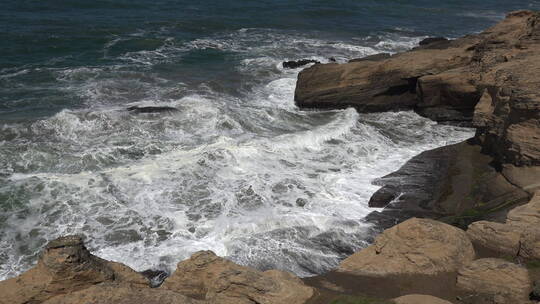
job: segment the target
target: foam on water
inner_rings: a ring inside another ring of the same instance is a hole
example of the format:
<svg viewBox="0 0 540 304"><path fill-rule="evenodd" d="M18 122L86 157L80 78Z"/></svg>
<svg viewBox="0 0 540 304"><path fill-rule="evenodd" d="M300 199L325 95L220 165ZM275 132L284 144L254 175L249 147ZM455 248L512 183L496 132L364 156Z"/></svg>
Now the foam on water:
<svg viewBox="0 0 540 304"><path fill-rule="evenodd" d="M360 114L351 109L331 111L302 111L295 107L293 99L298 70L282 69L281 62L286 59L312 58L327 62L327 53L345 59L365 56L379 51L375 45L367 46L349 41L327 41L272 30L244 29L216 37L201 38L185 43L167 38L167 45L154 49L113 55L113 48L124 40L114 36L105 46L109 57L117 55L116 65L49 69L62 90L83 99L85 107L63 110L48 118L27 123L5 123L0 128L0 198L5 202L0 208L0 279L11 277L30 267L46 242L60 235L79 233L87 235L89 248L100 257L125 263L139 271L151 268L172 269L176 263L198 250L210 249L239 263L264 269L280 268L305 276L323 272L335 266L340 259L367 244L370 228L362 219L372 210L367 207L368 198L378 187L371 184L371 180L396 170L408 159L424 150L463 140L473 135L470 129L439 125L411 112ZM233 93L216 90L210 82L193 86L168 78L152 69L165 61L180 60L192 52L206 48L217 48L233 54L242 53L235 71L250 85ZM133 115L124 110L130 105L164 105L177 107L180 111L159 115ZM403 47L403 42L395 41L381 48L392 48L392 43Z"/></svg>

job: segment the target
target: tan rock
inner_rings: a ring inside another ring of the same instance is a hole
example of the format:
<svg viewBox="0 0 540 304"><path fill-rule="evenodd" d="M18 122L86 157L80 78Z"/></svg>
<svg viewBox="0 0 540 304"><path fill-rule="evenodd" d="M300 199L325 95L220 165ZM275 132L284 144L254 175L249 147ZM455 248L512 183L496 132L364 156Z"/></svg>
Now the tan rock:
<svg viewBox="0 0 540 304"><path fill-rule="evenodd" d="M69 236L59 238L49 243L44 250L36 266L17 277L0 282L0 303L4 304L31 303L39 303L57 295L65 294L83 289L102 282L121 282L138 284L142 286L148 285L146 279L126 266L116 263L111 263L92 255L85 247L81 238L77 236Z"/></svg>
<svg viewBox="0 0 540 304"><path fill-rule="evenodd" d="M192 255L190 259L180 262L176 270L164 283L161 288L171 290L198 299L205 299L213 303L259 303L263 304L280 303L304 303L314 295L313 288L305 286L301 280L290 273L274 270L263 272L247 267L241 266L217 256L212 251L202 251Z"/></svg>
<svg viewBox="0 0 540 304"><path fill-rule="evenodd" d="M529 260L532 259L540 259L540 227L538 226L525 227L522 233L520 241L521 247L519 252L519 256Z"/></svg>
<svg viewBox="0 0 540 304"><path fill-rule="evenodd" d="M407 295L399 297L392 300L397 304L451 304L451 302L435 297L428 295L413 294L411 295Z"/></svg>
<svg viewBox="0 0 540 304"><path fill-rule="evenodd" d="M520 249L521 229L514 226L500 223L485 221L480 221L470 224L466 233L472 243L481 247L489 249L493 251L512 256L517 256Z"/></svg>
<svg viewBox="0 0 540 304"><path fill-rule="evenodd" d="M540 192L537 192L530 201L526 204L522 206L517 207L513 209L508 213L506 223L514 225L536 225L540 224Z"/></svg>
<svg viewBox="0 0 540 304"><path fill-rule="evenodd" d="M128 284L106 284L93 285L85 289L67 294L54 297L44 302L44 304L201 304L205 302L192 299L180 294L171 291L145 287L139 287Z"/></svg>
<svg viewBox="0 0 540 304"><path fill-rule="evenodd" d="M475 260L458 271L457 286L460 290L473 294L480 294L490 296L495 303L528 303L528 298L532 288L532 284L529 279L528 272L525 268L501 259L488 258Z"/></svg>
<svg viewBox="0 0 540 304"><path fill-rule="evenodd" d="M527 166L517 167L511 164L507 164L503 166L502 174L508 180L513 184L528 192L529 194L533 194L540 189L540 166Z"/></svg>
<svg viewBox="0 0 540 304"><path fill-rule="evenodd" d="M439 273L456 271L463 265L473 260L475 256L474 250L464 231L454 227L434 220L413 218L386 230L376 238L374 244L350 256L341 263L337 271L359 275L372 276L381 276L401 274L418 274L433 275Z"/></svg>

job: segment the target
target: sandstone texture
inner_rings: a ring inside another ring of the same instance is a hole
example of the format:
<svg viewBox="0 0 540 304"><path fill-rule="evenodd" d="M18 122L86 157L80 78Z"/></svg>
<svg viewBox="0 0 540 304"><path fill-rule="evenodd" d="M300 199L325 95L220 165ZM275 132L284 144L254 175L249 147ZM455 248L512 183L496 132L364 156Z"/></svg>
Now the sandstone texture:
<svg viewBox="0 0 540 304"><path fill-rule="evenodd" d="M522 267L504 260L491 258L482 259L476 260L459 270L457 282L458 288L473 294L481 294L486 296L494 303L529 303L529 295L532 290L532 284L529 278L528 271Z"/></svg>
<svg viewBox="0 0 540 304"><path fill-rule="evenodd" d="M304 303L315 294L314 289L303 284L301 280L290 273L274 270L262 272L257 270L235 264L232 262L217 256L212 251L203 251L193 254L190 259L180 262L172 276L167 279L161 288L171 290L194 298L207 300L211 303L251 303L269 304L274 303Z"/></svg>
<svg viewBox="0 0 540 304"><path fill-rule="evenodd" d="M10 304L23 303L40 303L54 296L73 292L84 289L103 282L119 282L141 286L147 286L148 282L144 277L128 267L119 263L109 262L94 256L85 248L81 236L68 236L54 240L47 245L36 266L19 276L5 281L0 282L0 303Z"/></svg>
<svg viewBox="0 0 540 304"><path fill-rule="evenodd" d="M464 231L454 227L434 220L413 218L395 226L385 231L375 239L374 244L354 254L341 262L337 271L362 276L383 276L409 274L434 275L441 273L454 272L475 258L475 253L472 245Z"/></svg>

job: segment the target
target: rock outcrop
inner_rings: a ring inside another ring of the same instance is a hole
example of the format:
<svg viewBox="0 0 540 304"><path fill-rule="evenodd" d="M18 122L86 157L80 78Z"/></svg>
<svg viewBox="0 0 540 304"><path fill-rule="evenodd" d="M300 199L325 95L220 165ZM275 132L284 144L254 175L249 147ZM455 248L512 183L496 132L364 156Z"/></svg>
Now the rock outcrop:
<svg viewBox="0 0 540 304"><path fill-rule="evenodd" d="M315 294L314 289L303 284L301 280L289 273L281 271L273 270L263 272L239 265L217 256L212 251L204 251L193 254L190 259L178 263L176 271L164 283L161 288L171 290L194 298L207 300L212 303L232 304L243 303L249 304L256 303L266 304L279 303L304 303Z"/></svg>
<svg viewBox="0 0 540 304"><path fill-rule="evenodd" d="M340 108L353 107L362 112L390 111L413 108L417 113L441 122L472 123L478 128L476 138L485 153L491 154L497 162L522 166L540 165L540 80L537 76L540 72L540 12L520 11L508 14L505 20L480 34L447 41L439 40L428 41L411 51L391 56L380 56L373 60L357 60L344 64L321 64L305 69L299 74L295 95L296 105L306 108Z"/></svg>
<svg viewBox="0 0 540 304"><path fill-rule="evenodd" d="M527 269L504 260L491 258L474 260L473 262L460 269L457 280L457 286L464 291L474 295L480 295L490 303L529 303L529 295L532 290L532 284L529 278Z"/></svg>
<svg viewBox="0 0 540 304"><path fill-rule="evenodd" d="M10 304L23 303L40 303L55 296L78 291L103 282L118 282L140 286L147 286L148 282L144 277L125 265L104 260L92 255L85 247L80 236L66 236L50 242L46 247L35 267L15 278L0 282L0 303Z"/></svg>
<svg viewBox="0 0 540 304"><path fill-rule="evenodd" d="M464 231L454 227L434 220L413 218L395 226L385 231L375 239L374 244L352 255L340 263L337 271L362 276L381 276L410 274L433 275L440 273L454 272L474 259L475 253L472 245Z"/></svg>

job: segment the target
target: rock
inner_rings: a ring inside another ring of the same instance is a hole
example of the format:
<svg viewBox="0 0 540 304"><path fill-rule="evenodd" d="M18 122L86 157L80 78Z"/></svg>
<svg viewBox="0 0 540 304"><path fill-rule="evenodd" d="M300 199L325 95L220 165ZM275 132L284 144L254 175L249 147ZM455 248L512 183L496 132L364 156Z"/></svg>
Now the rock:
<svg viewBox="0 0 540 304"><path fill-rule="evenodd" d="M407 295L403 296L393 299L393 301L397 304L451 304L451 302L435 297L428 295L412 294L414 295Z"/></svg>
<svg viewBox="0 0 540 304"><path fill-rule="evenodd" d="M457 283L458 288L470 294L481 294L489 296L495 303L528 303L529 295L533 289L526 269L522 267L504 260L498 259L488 258L474 261L459 270L458 274Z"/></svg>
<svg viewBox="0 0 540 304"><path fill-rule="evenodd" d="M464 68L460 68L433 75L429 75L423 76L418 79L416 91L419 101L416 106L416 111L420 114L436 121L443 122L456 122L471 121L473 117L474 107L480 99L481 95L475 85L475 77Z"/></svg>
<svg viewBox="0 0 540 304"><path fill-rule="evenodd" d="M307 203L307 199L303 198L297 198L296 203L296 205L300 207L304 207Z"/></svg>
<svg viewBox="0 0 540 304"><path fill-rule="evenodd" d="M502 174L509 182L519 187L530 194L533 195L535 192L540 190L540 166L527 166L517 167L513 165L509 164L503 165Z"/></svg>
<svg viewBox="0 0 540 304"><path fill-rule="evenodd" d="M530 201L526 204L522 206L517 207L513 209L508 213L506 223L514 225L536 225L540 224L540 192L537 192Z"/></svg>
<svg viewBox="0 0 540 304"><path fill-rule="evenodd" d="M490 155L500 164L512 164L516 166L540 166L540 80L537 76L540 72L540 12L520 11L508 14L506 19L482 33L448 41L437 39L425 40L421 46L410 51L388 57L384 56L354 60L345 64L319 64L306 69L299 73L295 94L295 103L301 108L341 108L354 107L360 112L374 112L404 110L411 110L437 121L458 124L468 124L472 122L478 129L475 139L482 147L483 152Z"/></svg>
<svg viewBox="0 0 540 304"><path fill-rule="evenodd" d="M420 47L421 46L425 46L448 41L448 39L444 37L428 37L419 42Z"/></svg>
<svg viewBox="0 0 540 304"><path fill-rule="evenodd" d="M117 282L128 283L140 286L148 286L148 281L138 273L126 266L119 263L109 262L92 255L85 247L80 236L65 236L52 241L46 246L36 266L17 277L0 282L0 303L12 304L23 303L39 303L55 296L78 291L103 282Z"/></svg>
<svg viewBox="0 0 540 304"><path fill-rule="evenodd" d="M122 304L201 304L205 303L168 290L164 290L152 288L146 288L130 285L108 284L100 284L89 287L85 289L67 294L54 297L44 302L44 304Z"/></svg>
<svg viewBox="0 0 540 304"><path fill-rule="evenodd" d="M539 224L534 225L529 227L525 226L519 228L524 228L521 235L520 242L521 246L519 252L519 256L528 260L540 260L540 227L536 226Z"/></svg>
<svg viewBox="0 0 540 304"><path fill-rule="evenodd" d="M392 54L388 53L379 53L377 54L371 55L360 58L357 58L349 60L349 62L353 62L372 61L378 61L390 58Z"/></svg>
<svg viewBox="0 0 540 304"><path fill-rule="evenodd" d="M467 230L467 234L472 243L476 246L488 249L494 252L496 252L513 257L517 256L520 250L521 229L517 229L513 226L500 223L485 221L480 221L470 224Z"/></svg>
<svg viewBox="0 0 540 304"><path fill-rule="evenodd" d="M370 207L386 207L380 212L372 212L365 220L387 229L399 222L415 216L434 218L465 228L473 221L484 219L504 221L507 213L514 205L528 201L529 197L528 193L510 183L494 168L490 165L493 161L492 157L482 154L480 146L467 142L460 143L426 151L414 157L398 170L375 181L381 188L373 194L369 202Z"/></svg>
<svg viewBox="0 0 540 304"><path fill-rule="evenodd" d="M126 109L131 112L136 114L145 113L161 113L165 112L167 113L174 112L178 111L178 109L173 107L163 106L147 106L141 107L137 106L133 106Z"/></svg>
<svg viewBox="0 0 540 304"><path fill-rule="evenodd" d="M278 303L304 303L314 295L313 288L305 286L300 279L289 273L275 270L263 272L239 265L217 256L212 251L202 251L192 255L190 259L179 263L176 270L163 284L161 288L171 290L198 299L204 299L214 303L247 303L259 303L263 304Z"/></svg>
<svg viewBox="0 0 540 304"><path fill-rule="evenodd" d="M283 68L291 69L295 69L311 63L320 64L320 62L316 60L308 59L300 59L302 60L290 61L286 61L282 63Z"/></svg>
<svg viewBox="0 0 540 304"><path fill-rule="evenodd" d="M434 220L413 218L386 230L376 238L374 244L352 255L340 263L337 271L362 276L383 276L403 274L411 274L434 275L440 273L457 271L461 267L474 259L475 253L471 243L467 237L464 231L454 227Z"/></svg>

